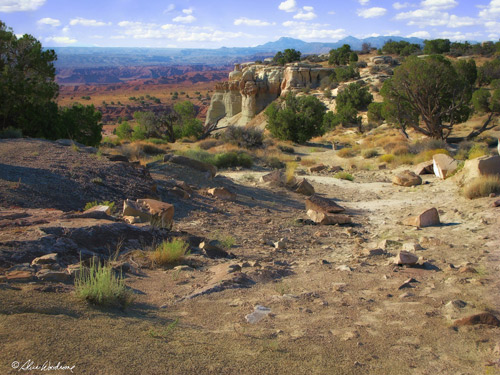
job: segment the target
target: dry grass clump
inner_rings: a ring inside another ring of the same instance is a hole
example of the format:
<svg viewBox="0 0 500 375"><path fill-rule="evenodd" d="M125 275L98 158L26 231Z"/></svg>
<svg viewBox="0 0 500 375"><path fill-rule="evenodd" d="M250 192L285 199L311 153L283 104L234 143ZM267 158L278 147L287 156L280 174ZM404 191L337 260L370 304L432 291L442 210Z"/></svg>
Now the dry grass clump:
<svg viewBox="0 0 500 375"><path fill-rule="evenodd" d="M168 242L166 241L162 242L154 251L149 254L151 261L156 265L163 266L173 264L180 262L185 255L190 255L188 250L189 246L186 242L181 239L173 239Z"/></svg>
<svg viewBox="0 0 500 375"><path fill-rule="evenodd" d="M391 163L395 160L395 156L392 154L384 154L379 157L379 161L385 163Z"/></svg>
<svg viewBox="0 0 500 375"><path fill-rule="evenodd" d="M414 159L415 163L419 163L427 161L432 159L434 155L439 154L444 154L449 155L449 152L445 149L433 149L429 150L423 151L417 154Z"/></svg>
<svg viewBox="0 0 500 375"><path fill-rule="evenodd" d="M376 149L372 148L364 150L363 149L362 154L363 158L368 159L373 158L379 155L378 151Z"/></svg>
<svg viewBox="0 0 500 375"><path fill-rule="evenodd" d="M472 199L483 197L486 197L493 193L498 195L500 192L500 177L496 176L484 176L475 179L465 186L463 190L463 193L467 198Z"/></svg>
<svg viewBox="0 0 500 375"><path fill-rule="evenodd" d="M400 155L409 154L410 152L409 146L406 144L391 144L384 147L384 151L389 152L395 155Z"/></svg>
<svg viewBox="0 0 500 375"><path fill-rule="evenodd" d="M286 184L289 184L293 182L294 181L295 171L298 165L297 162L288 162L286 165L285 178L286 176Z"/></svg>
<svg viewBox="0 0 500 375"><path fill-rule="evenodd" d="M130 160L139 160L147 156L160 155L165 153L169 146L164 145L160 147L153 144L142 141L139 142L135 142L121 145L120 148L120 153L125 156Z"/></svg>
<svg viewBox="0 0 500 375"><path fill-rule="evenodd" d="M356 150L352 148L348 147L344 148L343 148L337 151L337 156L344 158L348 158L355 157L357 154Z"/></svg>
<svg viewBox="0 0 500 375"><path fill-rule="evenodd" d="M218 141L217 140L212 138L209 138L198 142L197 146L201 149L204 150L208 150L218 145Z"/></svg>
<svg viewBox="0 0 500 375"><path fill-rule="evenodd" d="M316 159L302 159L300 162L301 165L307 167L313 166L313 165L317 164L317 163Z"/></svg>
<svg viewBox="0 0 500 375"><path fill-rule="evenodd" d="M472 146L467 155L469 160L477 158L483 156L489 155L490 153L486 145L478 145L476 144Z"/></svg>
<svg viewBox="0 0 500 375"><path fill-rule="evenodd" d="M354 180L354 178L350 173L343 171L337 173L333 176L336 178L345 180L352 181Z"/></svg>

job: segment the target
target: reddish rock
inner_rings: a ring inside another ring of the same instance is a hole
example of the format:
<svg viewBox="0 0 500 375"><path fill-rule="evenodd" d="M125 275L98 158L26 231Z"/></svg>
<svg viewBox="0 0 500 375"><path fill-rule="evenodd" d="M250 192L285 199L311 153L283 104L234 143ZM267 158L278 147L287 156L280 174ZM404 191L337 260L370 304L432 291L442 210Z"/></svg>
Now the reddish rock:
<svg viewBox="0 0 500 375"><path fill-rule="evenodd" d="M229 200L231 201L236 199L236 194L230 191L224 187L217 187L219 188L214 188L208 189L208 194L223 200Z"/></svg>
<svg viewBox="0 0 500 375"><path fill-rule="evenodd" d="M328 213L339 213L345 211L345 208L342 207L334 202L333 200L319 196L315 194L305 200L305 204L306 210L312 210L317 212Z"/></svg>
<svg viewBox="0 0 500 375"><path fill-rule="evenodd" d="M305 179L303 179L297 183L298 184L294 186L294 191L297 193L304 195L310 196L314 194L315 192L314 187Z"/></svg>
<svg viewBox="0 0 500 375"><path fill-rule="evenodd" d="M404 225L420 227L425 227L439 225L440 223L439 214L436 208L432 208L423 212L417 216L407 218L403 222Z"/></svg>
<svg viewBox="0 0 500 375"><path fill-rule="evenodd" d="M348 224L353 223L350 217L346 215L336 214L330 214L316 211L312 210L308 210L307 215L316 223L322 225Z"/></svg>
<svg viewBox="0 0 500 375"><path fill-rule="evenodd" d="M135 202L128 199L124 201L123 216L128 216L139 217L141 220L149 222L155 225L158 225L164 228L171 228L173 223L174 209L173 205L153 199L139 199Z"/></svg>
<svg viewBox="0 0 500 375"><path fill-rule="evenodd" d="M422 184L422 180L419 176L412 172L408 170L406 170L398 174L393 177L392 182L393 184L401 186L408 187L414 186Z"/></svg>
<svg viewBox="0 0 500 375"><path fill-rule="evenodd" d="M463 318L455 321L454 324L457 326L461 326L481 324L489 325L493 326L500 327L500 320L490 313L480 313Z"/></svg>
<svg viewBox="0 0 500 375"><path fill-rule="evenodd" d="M394 259L394 263L398 265L413 265L417 263L419 258L415 255L409 252L405 251L400 251L400 252Z"/></svg>
<svg viewBox="0 0 500 375"><path fill-rule="evenodd" d="M18 270L20 271L11 271L7 273L6 274L6 280L12 282L25 282L32 281L33 279L33 273L29 271L24 271Z"/></svg>

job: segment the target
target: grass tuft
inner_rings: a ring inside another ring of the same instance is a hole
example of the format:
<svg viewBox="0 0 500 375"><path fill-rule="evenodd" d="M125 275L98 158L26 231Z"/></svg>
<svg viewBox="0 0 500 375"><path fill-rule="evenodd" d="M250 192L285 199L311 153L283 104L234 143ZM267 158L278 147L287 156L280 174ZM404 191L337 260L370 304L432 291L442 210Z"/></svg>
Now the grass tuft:
<svg viewBox="0 0 500 375"><path fill-rule="evenodd" d="M182 260L185 255L189 255L188 244L184 241L180 239L172 239L170 242L163 241L154 251L150 253L150 258L156 265L163 266L177 263Z"/></svg>
<svg viewBox="0 0 500 375"><path fill-rule="evenodd" d="M467 198L472 199L483 197L486 197L493 193L498 195L500 192L500 177L496 176L483 176L475 179L468 184L464 188L463 193Z"/></svg>
<svg viewBox="0 0 500 375"><path fill-rule="evenodd" d="M117 276L111 265L107 264L104 265L99 262L96 262L94 257L90 262L90 267L87 271L81 263L79 272L75 280L75 290L77 295L81 298L93 304L103 306L112 306L125 308L132 302L133 298L132 294L126 287L122 275Z"/></svg>
<svg viewBox="0 0 500 375"><path fill-rule="evenodd" d="M286 169L285 174L286 180L286 184L289 184L293 182L294 180L295 171L297 167L297 162L290 162L286 164Z"/></svg>
<svg viewBox="0 0 500 375"><path fill-rule="evenodd" d="M340 179L352 181L354 180L354 178L350 173L343 171L342 171L335 174L334 177Z"/></svg>

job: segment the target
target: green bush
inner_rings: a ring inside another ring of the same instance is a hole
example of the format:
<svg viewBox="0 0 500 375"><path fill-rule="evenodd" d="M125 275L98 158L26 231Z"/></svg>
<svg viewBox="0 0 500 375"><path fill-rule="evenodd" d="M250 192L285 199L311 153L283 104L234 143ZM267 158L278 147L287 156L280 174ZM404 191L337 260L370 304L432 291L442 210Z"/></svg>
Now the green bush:
<svg viewBox="0 0 500 375"><path fill-rule="evenodd" d="M490 106L489 108L491 112L499 113L500 111L500 89L496 89L493 93L493 94L490 101Z"/></svg>
<svg viewBox="0 0 500 375"><path fill-rule="evenodd" d="M339 67L334 70L334 72L335 80L339 82L343 82L359 78L359 72L352 66L347 66L343 67Z"/></svg>
<svg viewBox="0 0 500 375"><path fill-rule="evenodd" d="M131 138L133 130L132 129L130 125L127 121L125 121L120 124L119 124L115 130L115 133L120 140L127 140Z"/></svg>
<svg viewBox="0 0 500 375"><path fill-rule="evenodd" d="M131 303L133 299L132 294L126 287L122 276L117 276L111 265L101 265L100 261L96 264L95 259L92 259L90 267L87 271L81 264L78 275L75 279L75 291L77 296L95 305L108 306L116 306L124 308Z"/></svg>
<svg viewBox="0 0 500 375"><path fill-rule="evenodd" d="M290 93L286 96L285 104L285 108L280 108L276 103L272 103L265 111L268 121L267 127L273 136L282 140L290 140L297 143L304 143L313 137L324 134L323 119L326 109L325 105L316 98L312 96L307 96L297 97Z"/></svg>
<svg viewBox="0 0 500 375"><path fill-rule="evenodd" d="M363 151L362 150L362 154L363 158L367 159L377 157L379 154L377 150L375 149L368 149Z"/></svg>
<svg viewBox="0 0 500 375"><path fill-rule="evenodd" d="M329 59L328 61L329 65L345 65L353 61L357 61L358 59L357 55L353 52L348 44L344 44L343 46L336 49L332 49L329 53Z"/></svg>
<svg viewBox="0 0 500 375"><path fill-rule="evenodd" d="M384 118L382 114L383 107L383 103L377 102L373 102L368 105L368 111L367 115L369 122L380 124L384 121Z"/></svg>
<svg viewBox="0 0 500 375"><path fill-rule="evenodd" d="M236 152L228 152L224 153L216 154L214 160L214 165L218 168L226 168L235 167L242 166L240 167L250 168L253 164L253 160L251 156L245 153L241 152L242 153Z"/></svg>
<svg viewBox="0 0 500 375"><path fill-rule="evenodd" d="M139 140L143 140L147 138L147 130L143 127L145 126L137 125L135 126L134 127L131 135L131 139L135 141Z"/></svg>
<svg viewBox="0 0 500 375"><path fill-rule="evenodd" d="M354 179L354 177L350 174L348 172L342 171L341 172L337 172L334 176L335 178L351 181L355 180Z"/></svg>
<svg viewBox="0 0 500 375"><path fill-rule="evenodd" d="M349 103L351 104L354 109L360 110L364 109L373 101L373 96L369 92L368 87L362 87L361 84L356 82L348 85L345 89L338 93L337 100L337 108L344 106Z"/></svg>

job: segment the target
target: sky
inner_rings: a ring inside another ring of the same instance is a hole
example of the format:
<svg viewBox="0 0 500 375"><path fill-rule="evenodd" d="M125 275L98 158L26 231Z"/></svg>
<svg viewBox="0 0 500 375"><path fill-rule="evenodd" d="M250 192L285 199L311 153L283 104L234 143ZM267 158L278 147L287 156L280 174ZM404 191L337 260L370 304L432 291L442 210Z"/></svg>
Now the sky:
<svg viewBox="0 0 500 375"><path fill-rule="evenodd" d="M292 37L306 41L335 42L349 35L361 38L372 36L389 35L409 37L413 36L425 39L446 38L456 41L497 41L500 37L500 0L403 0L399 1L383 0L223 0L218 1L202 0L163 1L155 0L0 0L0 19L18 35L30 34L40 40L44 47L72 46L191 48L248 47L258 45L284 37Z"/></svg>

